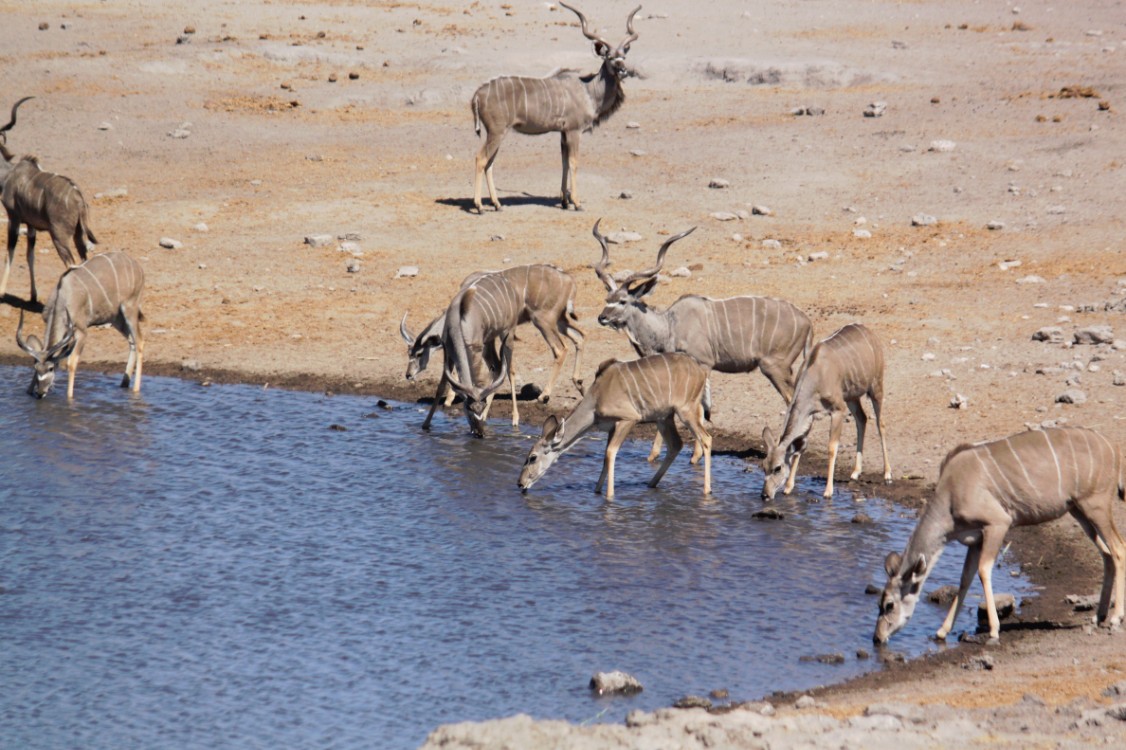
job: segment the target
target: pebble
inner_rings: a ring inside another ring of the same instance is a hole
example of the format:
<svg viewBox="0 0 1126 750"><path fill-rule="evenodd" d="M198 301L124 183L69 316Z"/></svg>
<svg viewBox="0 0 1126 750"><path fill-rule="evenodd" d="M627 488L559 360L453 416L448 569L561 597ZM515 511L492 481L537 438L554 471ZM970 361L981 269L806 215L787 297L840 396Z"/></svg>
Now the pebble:
<svg viewBox="0 0 1126 750"><path fill-rule="evenodd" d="M751 209L752 215L769 216L773 216L774 214L773 210L766 206L762 205L754 205Z"/></svg>
<svg viewBox="0 0 1126 750"><path fill-rule="evenodd" d="M994 595L995 605L999 619L1003 620L1009 617L1015 612L1016 602L1015 598L1012 594L1002 593ZM985 602L981 601L978 606L977 615L979 625L988 625L988 617L987 608Z"/></svg>
<svg viewBox="0 0 1126 750"><path fill-rule="evenodd" d="M1045 279L1037 275L1029 275L1016 280L1018 284L1038 284L1045 283Z"/></svg>
<svg viewBox="0 0 1126 750"><path fill-rule="evenodd" d="M718 212L714 212L710 214L711 217L719 221L731 221L739 218L736 213L722 211Z"/></svg>
<svg viewBox="0 0 1126 750"><path fill-rule="evenodd" d="M113 126L110 122L104 121L97 126L97 130L105 131L112 130Z"/></svg>
<svg viewBox="0 0 1126 750"><path fill-rule="evenodd" d="M869 104L863 112L864 117L874 118L882 116L885 112L887 107L887 103L882 101L877 101Z"/></svg>
<svg viewBox="0 0 1126 750"><path fill-rule="evenodd" d="M359 259L353 258L347 262L346 269L348 273L359 273L361 269L361 265Z"/></svg>
<svg viewBox="0 0 1126 750"><path fill-rule="evenodd" d="M914 226L924 227L937 225L938 220L935 216L923 213L920 213L913 216L911 220L911 225Z"/></svg>
<svg viewBox="0 0 1126 750"><path fill-rule="evenodd" d="M1081 390L1074 388L1069 388L1055 397L1055 403L1061 403L1078 405L1086 402L1087 398L1086 394Z"/></svg>
<svg viewBox="0 0 1126 750"><path fill-rule="evenodd" d="M1073 342L1078 345L1086 345L1109 344L1113 343L1114 339L1113 331L1111 327L1106 325L1097 325L1078 329L1073 335Z"/></svg>
<svg viewBox="0 0 1126 750"><path fill-rule="evenodd" d="M808 262L815 262L815 261L828 259L830 256L827 251L819 251L810 254L807 258Z"/></svg>
<svg viewBox="0 0 1126 750"><path fill-rule="evenodd" d="M964 409L968 407L968 400L966 396L962 394L955 394L951 399L949 404L950 408L959 409Z"/></svg>
<svg viewBox="0 0 1126 750"><path fill-rule="evenodd" d="M1115 386L1126 386L1126 374L1120 371L1114 370L1112 377L1113 377L1112 384Z"/></svg>
<svg viewBox="0 0 1126 750"><path fill-rule="evenodd" d="M1020 267L1023 263L1019 260L1006 260L998 263L998 268L1003 271L1008 270L1012 268Z"/></svg>
<svg viewBox="0 0 1126 750"><path fill-rule="evenodd" d="M861 239L868 239L872 237L872 235L870 231L866 229L853 229L853 237Z"/></svg>
<svg viewBox="0 0 1126 750"><path fill-rule="evenodd" d="M205 233L209 231L209 228L207 224L202 222L199 222L192 227L193 230L200 233Z"/></svg>
<svg viewBox="0 0 1126 750"><path fill-rule="evenodd" d="M714 178L710 180L708 187L712 189L725 189L730 187L730 183L728 180L721 178Z"/></svg>
<svg viewBox="0 0 1126 750"><path fill-rule="evenodd" d="M942 153L947 153L955 150L956 146L955 142L948 140L940 140L931 141L927 151Z"/></svg>
<svg viewBox="0 0 1126 750"><path fill-rule="evenodd" d="M394 278L412 278L418 276L419 272L419 268L416 266L402 266L398 268Z"/></svg>
<svg viewBox="0 0 1126 750"><path fill-rule="evenodd" d="M315 234L305 236L304 243L315 248L327 246L335 241L335 238L330 234Z"/></svg>
<svg viewBox="0 0 1126 750"><path fill-rule="evenodd" d="M634 197L632 191L624 190L619 195L619 199L624 200L629 200Z"/></svg>
<svg viewBox="0 0 1126 750"><path fill-rule="evenodd" d="M812 696L806 695L800 696L794 704L797 709L806 709L815 707L817 705L817 701Z"/></svg>
<svg viewBox="0 0 1126 750"><path fill-rule="evenodd" d="M624 231L609 232L604 236L607 242L613 244L621 244L639 241L643 239L642 235L636 232Z"/></svg>
<svg viewBox="0 0 1126 750"><path fill-rule="evenodd" d="M762 247L765 249L769 249L778 250L782 249L782 243L775 239L766 239L762 241Z"/></svg>
<svg viewBox="0 0 1126 750"><path fill-rule="evenodd" d="M167 237L162 237L159 241L159 246L166 249L180 249L184 245L180 241Z"/></svg>
<svg viewBox="0 0 1126 750"><path fill-rule="evenodd" d="M682 266L670 272L670 277L677 278L689 278L692 274L690 269L686 266Z"/></svg>
<svg viewBox="0 0 1126 750"><path fill-rule="evenodd" d="M643 691L643 685L633 676L618 670L607 672L598 672L593 675L589 683L589 688L599 695L612 694L629 694Z"/></svg>
<svg viewBox="0 0 1126 750"><path fill-rule="evenodd" d="M183 122L175 129L167 133L168 136L175 139L187 139L191 134L192 123L188 122Z"/></svg>
<svg viewBox="0 0 1126 750"><path fill-rule="evenodd" d="M94 198L98 200L103 199L113 199L126 197L128 193L127 189L123 188L118 188L94 194Z"/></svg>
<svg viewBox="0 0 1126 750"><path fill-rule="evenodd" d="M790 111L793 116L820 116L825 114L825 109L821 107L811 106L804 107L798 107Z"/></svg>
<svg viewBox="0 0 1126 750"><path fill-rule="evenodd" d="M1005 222L998 220L990 220L986 225L986 229L993 231L999 231L1005 229Z"/></svg>

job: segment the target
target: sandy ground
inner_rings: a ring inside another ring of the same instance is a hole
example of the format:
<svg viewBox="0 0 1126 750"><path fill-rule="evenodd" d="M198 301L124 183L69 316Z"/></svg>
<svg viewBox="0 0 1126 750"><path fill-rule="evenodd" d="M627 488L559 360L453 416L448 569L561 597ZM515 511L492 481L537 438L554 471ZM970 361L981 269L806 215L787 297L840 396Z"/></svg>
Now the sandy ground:
<svg viewBox="0 0 1126 750"><path fill-rule="evenodd" d="M412 400L431 396L437 376L407 384L398 321L406 311L414 329L444 308L464 274L535 261L557 263L578 281L577 310L587 337L585 376L606 357L631 355L625 338L595 323L605 293L589 267L599 254L590 226L638 233L641 240L613 246L614 269L648 267L665 236L699 226L670 252L667 269L689 266L691 276L664 280L650 299L660 307L685 294L782 296L810 314L818 337L858 320L879 333L888 351L885 411L898 498L922 500L945 452L960 442L995 438L1047 420L1089 426L1121 442L1126 433L1124 344L1070 345L1075 330L1104 325L1126 340L1123 220L1126 13L1118 0L1082 1L1066 5L940 2L683 2L646 0L629 60L641 75L628 81L624 109L582 141L579 187L586 211L562 212L557 203L560 161L557 137L508 136L495 166L504 212L470 213L475 138L468 102L478 84L499 74L543 75L560 66L592 71L598 65L572 14L549 3L201 2L188 7L173 2L0 2L0 109L31 93L7 145L76 180L88 200L100 250L125 249L146 266L146 373L373 394ZM991 672L962 670L970 646L926 664L896 666L819 698L840 715L893 693L901 700L987 708L1013 705L1031 691L1053 708L1093 700L1126 669L1121 638L1083 634L1061 595L1094 592L1100 567L1093 549L1066 520L1014 536L1013 552L1047 588L1004 636ZM781 423L782 401L758 374L716 376L714 425L724 447L756 457L763 425ZM0 316L0 361L25 363L11 336L29 292L21 244ZM614 43L623 37L629 2L587 2L582 7L596 28ZM92 335L82 370L118 370L125 344L109 330ZM542 385L551 358L530 327L517 350L522 380ZM63 269L44 234L36 264L43 298ZM577 395L564 378L550 407L565 410ZM815 429L809 471L819 470L824 424ZM1034 332L1059 325L1064 343L1033 341ZM1069 387L1083 391L1085 404L1055 402ZM851 463L852 440L847 427L840 468ZM546 409L528 403L524 421L541 420ZM863 116L872 102L886 102L882 117ZM304 242L318 233L334 239L320 248ZM404 265L418 267L418 276L395 278ZM880 465L874 441L866 465ZM937 223L912 226L921 213Z"/></svg>

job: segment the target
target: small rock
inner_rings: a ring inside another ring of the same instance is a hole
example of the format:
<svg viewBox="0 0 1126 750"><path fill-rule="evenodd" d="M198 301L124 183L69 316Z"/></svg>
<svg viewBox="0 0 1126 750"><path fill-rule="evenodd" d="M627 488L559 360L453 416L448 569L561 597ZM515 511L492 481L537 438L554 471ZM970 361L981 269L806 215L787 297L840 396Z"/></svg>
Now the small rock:
<svg viewBox="0 0 1126 750"><path fill-rule="evenodd" d="M1097 595L1078 595L1072 594L1065 597L1066 602L1073 606L1073 610L1077 612L1090 611L1094 610L1098 606L1099 598Z"/></svg>
<svg viewBox="0 0 1126 750"><path fill-rule="evenodd" d="M629 121L626 125L626 129L639 129L641 126L639 122L633 121Z"/></svg>
<svg viewBox="0 0 1126 750"><path fill-rule="evenodd" d="M853 237L861 239L869 239L873 236L870 231L866 229L853 229Z"/></svg>
<svg viewBox="0 0 1126 750"><path fill-rule="evenodd" d="M608 232L604 237L609 244L622 244L639 241L643 239L642 235L636 232L624 231Z"/></svg>
<svg viewBox="0 0 1126 750"><path fill-rule="evenodd" d="M315 248L324 247L334 242L334 237L330 234L315 234L305 236L304 243Z"/></svg>
<svg viewBox="0 0 1126 750"><path fill-rule="evenodd" d="M719 212L714 212L710 214L711 217L719 221L731 221L739 218L737 214L731 212L721 211Z"/></svg>
<svg viewBox="0 0 1126 750"><path fill-rule="evenodd" d="M998 268L1003 271L1006 271L1012 268L1020 267L1023 263L1019 260L1006 260L998 263Z"/></svg>
<svg viewBox="0 0 1126 750"><path fill-rule="evenodd" d="M860 648L856 650L855 656L859 660L866 660L870 658L870 654L865 648Z"/></svg>
<svg viewBox="0 0 1126 750"><path fill-rule="evenodd" d="M933 590L927 595L927 599L933 603L944 605L948 605L953 602L958 592L958 587L953 585L944 585Z"/></svg>
<svg viewBox="0 0 1126 750"><path fill-rule="evenodd" d="M799 661L806 662L816 662L824 664L843 664L845 661L845 656L840 653L828 653L830 654L808 655L799 656Z"/></svg>
<svg viewBox="0 0 1126 750"><path fill-rule="evenodd" d="M359 273L361 269L361 265L359 260L355 258L352 258L347 262L346 269L348 273Z"/></svg>
<svg viewBox="0 0 1126 750"><path fill-rule="evenodd" d="M723 700L729 698L729 690L722 688L718 688L711 691L710 690L709 697L718 700Z"/></svg>
<svg viewBox="0 0 1126 750"><path fill-rule="evenodd" d="M877 101L869 104L863 112L864 117L875 118L880 117L885 113L887 106L887 102Z"/></svg>
<svg viewBox="0 0 1126 750"><path fill-rule="evenodd" d="M334 83L338 81L338 77L336 73L334 72L329 75L327 80L331 83Z"/></svg>
<svg viewBox="0 0 1126 750"><path fill-rule="evenodd" d="M175 129L167 133L168 136L175 139L187 139L191 134L192 123L188 122L183 122Z"/></svg>
<svg viewBox="0 0 1126 750"><path fill-rule="evenodd" d="M113 129L113 125L108 121L104 121L98 125L96 129L103 131L108 131Z"/></svg>
<svg viewBox="0 0 1126 750"><path fill-rule="evenodd" d="M821 107L811 106L804 107L798 107L790 111L793 116L820 116L825 114L825 109Z"/></svg>
<svg viewBox="0 0 1126 750"><path fill-rule="evenodd" d="M942 153L946 153L955 150L956 146L955 142L948 140L936 140L931 142L928 148L928 151Z"/></svg>
<svg viewBox="0 0 1126 750"><path fill-rule="evenodd" d="M963 669L984 670L986 671L993 670L995 666L995 662L992 656L988 654L981 654L970 659L962 665Z"/></svg>
<svg viewBox="0 0 1126 750"><path fill-rule="evenodd" d="M1077 405L1085 403L1087 399L1086 393L1076 388L1071 388L1056 396L1055 403L1061 403Z"/></svg>
<svg viewBox="0 0 1126 750"><path fill-rule="evenodd" d="M949 408L960 409L964 409L968 407L968 400L966 396L962 394L955 394L951 399L949 403Z"/></svg>
<svg viewBox="0 0 1126 750"><path fill-rule="evenodd" d="M920 213L913 216L911 220L911 225L921 227L932 226L937 225L938 220L935 216L923 213Z"/></svg>
<svg viewBox="0 0 1126 750"><path fill-rule="evenodd" d="M826 251L819 251L810 254L807 258L807 262L814 262L827 259L830 257L829 253Z"/></svg>
<svg viewBox="0 0 1126 750"><path fill-rule="evenodd" d="M999 231L1005 229L1005 222L998 220L990 220L986 225L986 229L993 231Z"/></svg>
<svg viewBox="0 0 1126 750"><path fill-rule="evenodd" d="M418 276L419 272L419 268L415 266L401 266L397 271L394 278L412 278Z"/></svg>
<svg viewBox="0 0 1126 750"><path fill-rule="evenodd" d="M645 150L639 149L635 149L628 151L632 156L639 157L647 155Z"/></svg>
<svg viewBox="0 0 1126 750"><path fill-rule="evenodd" d="M692 276L691 271L687 266L682 266L670 272L670 277L677 278L688 278Z"/></svg>
<svg viewBox="0 0 1126 750"><path fill-rule="evenodd" d="M126 197L128 193L127 189L123 188L118 188L94 194L94 198L98 200L105 199L114 199Z"/></svg>
<svg viewBox="0 0 1126 750"><path fill-rule="evenodd" d="M774 214L773 210L766 206L762 205L753 205L751 211L752 215L769 216L773 216Z"/></svg>
<svg viewBox="0 0 1126 750"><path fill-rule="evenodd" d="M38 29L42 31L50 29L49 28L49 23L47 22L40 22L38 25Z"/></svg>
<svg viewBox="0 0 1126 750"><path fill-rule="evenodd" d="M166 249L180 249L184 245L180 241L167 237L162 237L159 241L159 246Z"/></svg>
<svg viewBox="0 0 1126 750"><path fill-rule="evenodd" d="M781 520L785 518L783 513L773 508L766 508L752 513L752 518L759 520Z"/></svg>
<svg viewBox="0 0 1126 750"><path fill-rule="evenodd" d="M806 695L800 696L794 704L797 709L807 709L815 707L817 705L817 701L812 696Z"/></svg>
<svg viewBox="0 0 1126 750"><path fill-rule="evenodd" d="M619 195L619 199L624 200L629 200L634 197L632 191L624 190Z"/></svg>
<svg viewBox="0 0 1126 750"><path fill-rule="evenodd" d="M1017 279L1016 283L1021 284L1036 284L1045 283L1045 279L1037 275L1030 275Z"/></svg>
<svg viewBox="0 0 1126 750"><path fill-rule="evenodd" d="M1050 343L1063 343L1063 331L1061 327L1057 326L1046 326L1036 331L1032 336L1032 341L1044 341Z"/></svg>
<svg viewBox="0 0 1126 750"><path fill-rule="evenodd" d="M708 187L712 189L725 189L730 187L730 183L728 180L720 178L714 178L710 180Z"/></svg>
<svg viewBox="0 0 1126 750"><path fill-rule="evenodd" d="M782 243L775 239L764 239L761 244L764 249L777 250L782 249Z"/></svg>
<svg viewBox="0 0 1126 750"><path fill-rule="evenodd" d="M593 675L588 686L599 695L614 694L631 694L643 691L641 683L633 676L618 670L608 672L598 672Z"/></svg>
<svg viewBox="0 0 1126 750"><path fill-rule="evenodd" d="M360 76L359 72L351 71L353 72L349 72L348 76L349 80L358 80Z"/></svg>
<svg viewBox="0 0 1126 750"><path fill-rule="evenodd" d="M862 525L874 524L872 517L867 514L861 512L854 515L850 522L853 524Z"/></svg>
<svg viewBox="0 0 1126 750"><path fill-rule="evenodd" d="M1011 594L996 594L994 598L999 619L1003 620L1009 617L1014 613L1016 604L1015 597ZM988 625L988 614L985 601L981 601L978 606L977 614L979 626Z"/></svg>
<svg viewBox="0 0 1126 750"><path fill-rule="evenodd" d="M1112 376L1112 384L1115 386L1126 386L1126 375L1122 371L1114 370Z"/></svg>
<svg viewBox="0 0 1126 750"><path fill-rule="evenodd" d="M189 359L181 361L181 370L193 372L197 372L201 370L201 366L198 360Z"/></svg>
<svg viewBox="0 0 1126 750"><path fill-rule="evenodd" d="M674 708L683 709L701 708L706 709L711 709L713 705L712 701L707 698L700 696L688 695L678 699L672 704Z"/></svg>
<svg viewBox="0 0 1126 750"><path fill-rule="evenodd" d="M1114 697L1126 695L1126 681L1122 681L1109 686L1101 692L1104 697Z"/></svg>
<svg viewBox="0 0 1126 750"><path fill-rule="evenodd" d="M200 233L207 233L209 230L207 223L199 222L192 227L193 230Z"/></svg>
<svg viewBox="0 0 1126 750"><path fill-rule="evenodd" d="M1078 345L1088 345L1109 344L1113 343L1114 339L1113 331L1110 326L1102 325L1098 325L1080 329L1075 332L1073 338L1074 343Z"/></svg>
<svg viewBox="0 0 1126 750"><path fill-rule="evenodd" d="M505 235L501 234L494 234L489 237L491 242L502 242L506 239Z"/></svg>
<svg viewBox="0 0 1126 750"><path fill-rule="evenodd" d="M337 239L341 241L354 242L360 242L363 238L359 232L346 232L337 236Z"/></svg>
<svg viewBox="0 0 1126 750"><path fill-rule="evenodd" d="M868 583L865 588L864 594L870 596L879 594L883 591L881 589L873 584Z"/></svg>

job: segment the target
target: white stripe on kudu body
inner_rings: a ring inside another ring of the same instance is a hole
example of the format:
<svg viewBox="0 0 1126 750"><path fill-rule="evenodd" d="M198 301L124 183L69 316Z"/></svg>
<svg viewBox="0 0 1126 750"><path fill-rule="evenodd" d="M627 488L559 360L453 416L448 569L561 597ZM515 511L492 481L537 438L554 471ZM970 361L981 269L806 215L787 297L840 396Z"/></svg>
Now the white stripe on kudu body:
<svg viewBox="0 0 1126 750"><path fill-rule="evenodd" d="M846 407L856 422L857 440L855 466L850 478L857 479L862 471L862 457L867 417L861 404L861 397L868 396L879 432L884 462L884 481L891 482L891 469L886 446L885 427L882 417L884 358L879 338L862 324L848 324L814 346L799 375L793 398L789 405L780 437L776 438L768 425L762 434L767 456L763 461L764 481L761 498L770 501L781 486L787 495L792 491L801 454L805 450L815 415L822 413L830 414L827 478L823 496L830 499L833 495L835 466Z"/></svg>
<svg viewBox="0 0 1126 750"><path fill-rule="evenodd" d="M950 632L976 570L983 586L988 613L990 640L999 639L999 622L991 582L992 569L1009 527L1040 524L1070 513L1096 545L1103 559L1104 571L1096 622L1110 627L1120 624L1126 611L1126 545L1113 519L1113 502L1126 496L1122 453L1107 438L1092 430L1069 427L1027 431L991 442L958 446L947 455L940 469L934 497L927 503L902 555L892 552L884 560L888 581L882 594L874 641L884 643L910 620L923 585L947 542L957 540L968 546L958 594L936 636L943 640Z"/></svg>
<svg viewBox="0 0 1126 750"><path fill-rule="evenodd" d="M531 322L541 334L551 350L554 362L546 385L539 398L541 402L547 403L565 363L567 352L564 336L575 345L575 359L572 371L572 381L578 391L582 394L582 382L579 376L585 334L573 323L577 320L574 314L575 281L567 274L551 265L536 264L515 267L496 272L476 272L463 279L459 293L472 286L480 285L490 275L501 276L522 300L516 324ZM430 322L416 337L406 329L406 314L401 322L400 333L408 345L408 364L406 379L412 380L427 367L431 353L444 346L447 314L443 313ZM501 304L496 298L497 290L490 281L478 299L489 316L502 317ZM422 425L427 430L440 400L452 401L453 394L444 373L434 400ZM513 426L518 425L518 414L511 360L509 366L512 388ZM482 355L495 358L495 346L492 355L483 350Z"/></svg>
<svg viewBox="0 0 1126 750"><path fill-rule="evenodd" d="M653 421L668 444L665 457L648 486L655 487L666 472L683 445L675 425L676 416L686 424L700 446L704 461L704 494L710 494L711 437L703 426L704 414L703 402L709 370L688 355L677 353L651 355L627 362L609 361L601 365L594 381L579 404L565 418L547 417L542 434L528 454L518 481L519 487L525 492L542 477L559 456L592 429L607 431L609 435L602 469L595 488L597 493L605 483L607 501L614 496L614 466L617 452L635 424Z"/></svg>
<svg viewBox="0 0 1126 750"><path fill-rule="evenodd" d="M86 262L67 271L60 278L44 310L46 326L46 346L35 336L29 336L26 341L22 337L23 316L22 311L16 337L18 346L35 359L35 374L28 393L39 398L46 396L52 386L58 362L66 358L68 371L67 398L73 398L74 379L88 328L110 325L127 338L130 351L121 385L139 392L142 372L143 346L141 299L144 278L141 266L125 253L118 251L91 256Z"/></svg>
<svg viewBox="0 0 1126 750"><path fill-rule="evenodd" d="M595 53L603 60L602 65L596 73L583 76L572 70L561 70L545 78L504 76L492 79L478 88L471 101L477 135L484 128L487 136L475 159L474 204L477 213L482 213L482 184L487 183L490 200L496 210L502 210L493 179L493 166L502 140L509 130L531 135L560 132L563 167L561 185L562 207L581 209L577 187L578 158L580 137L617 111L625 100L621 81L634 73L624 64L630 45L638 36L633 27L634 17L640 9L640 4L627 18L627 37L615 48L588 29L586 20L581 12L562 2L561 6L570 10L578 16L584 36L594 42Z"/></svg>
<svg viewBox="0 0 1126 750"><path fill-rule="evenodd" d="M794 393L795 364L800 356L807 353L812 340L812 327L808 317L789 302L767 297L742 296L716 300L696 295L684 295L663 311L648 306L643 299L655 289L669 246L692 232L693 228L669 238L660 246L655 267L631 275L619 285L607 271L610 261L607 239L599 233L600 220L594 224L593 235L602 247L602 257L593 269L608 291L599 320L600 325L625 331L638 356L667 352L685 352L710 369L726 373L746 373L759 369L788 404ZM661 436L657 434L649 460L654 460L659 453Z"/></svg>

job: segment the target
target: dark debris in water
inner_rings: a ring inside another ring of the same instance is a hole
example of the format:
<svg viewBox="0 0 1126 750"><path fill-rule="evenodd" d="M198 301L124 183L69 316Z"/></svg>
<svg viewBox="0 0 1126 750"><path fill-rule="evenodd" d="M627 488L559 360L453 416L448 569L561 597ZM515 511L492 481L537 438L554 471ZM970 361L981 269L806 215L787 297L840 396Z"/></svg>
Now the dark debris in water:
<svg viewBox="0 0 1126 750"><path fill-rule="evenodd" d="M713 705L712 701L702 696L689 695L678 699L673 703L673 707L682 709L697 708L711 709Z"/></svg>
<svg viewBox="0 0 1126 750"><path fill-rule="evenodd" d="M759 520L781 520L785 518L785 515L779 510L772 508L764 508L763 510L757 511L752 514L752 518Z"/></svg>
<svg viewBox="0 0 1126 750"><path fill-rule="evenodd" d="M385 400L379 399L376 404L377 407L386 411L392 411L394 407Z"/></svg>
<svg viewBox="0 0 1126 750"><path fill-rule="evenodd" d="M329 427L330 430L341 432L347 431L346 427L342 425L333 423Z"/></svg>
<svg viewBox="0 0 1126 750"><path fill-rule="evenodd" d="M829 654L807 655L799 656L799 661L804 662L817 662L823 664L843 664L845 661L845 656L841 653L827 653Z"/></svg>

